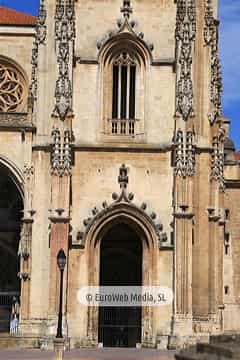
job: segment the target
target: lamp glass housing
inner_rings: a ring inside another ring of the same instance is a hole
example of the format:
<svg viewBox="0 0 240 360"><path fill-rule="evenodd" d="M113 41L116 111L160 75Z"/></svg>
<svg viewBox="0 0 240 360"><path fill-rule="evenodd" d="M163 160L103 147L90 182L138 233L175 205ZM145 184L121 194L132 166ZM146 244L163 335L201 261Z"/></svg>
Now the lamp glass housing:
<svg viewBox="0 0 240 360"><path fill-rule="evenodd" d="M63 249L62 249L58 252L57 259L57 263L60 270L64 270L66 263L66 256Z"/></svg>

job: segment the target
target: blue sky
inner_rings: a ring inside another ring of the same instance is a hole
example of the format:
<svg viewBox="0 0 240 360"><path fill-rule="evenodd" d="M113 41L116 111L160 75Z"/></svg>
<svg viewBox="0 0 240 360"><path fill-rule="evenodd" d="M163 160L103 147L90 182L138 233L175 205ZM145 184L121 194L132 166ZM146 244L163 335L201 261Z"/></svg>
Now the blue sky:
<svg viewBox="0 0 240 360"><path fill-rule="evenodd" d="M221 64L222 64L223 84L223 95L222 99L224 116L230 118L232 122L231 127L231 136L235 143L236 148L240 150L240 86L240 49L239 45L240 29L240 0L219 0L219 17L221 22L220 25L220 36L219 40Z"/></svg>
<svg viewBox="0 0 240 360"><path fill-rule="evenodd" d="M39 2L39 0L0 0L0 5L15 9L29 14L36 15L38 10Z"/></svg>
<svg viewBox="0 0 240 360"><path fill-rule="evenodd" d="M220 57L222 66L223 84L223 95L222 100L224 116L231 119L231 129L230 134L235 143L236 148L240 150L240 126L239 122L240 112L240 87L239 89L240 81L240 48L239 44L240 30L240 0L219 0L220 35L219 39L220 53ZM31 14L36 15L39 2L39 0L0 0L0 4L24 12Z"/></svg>

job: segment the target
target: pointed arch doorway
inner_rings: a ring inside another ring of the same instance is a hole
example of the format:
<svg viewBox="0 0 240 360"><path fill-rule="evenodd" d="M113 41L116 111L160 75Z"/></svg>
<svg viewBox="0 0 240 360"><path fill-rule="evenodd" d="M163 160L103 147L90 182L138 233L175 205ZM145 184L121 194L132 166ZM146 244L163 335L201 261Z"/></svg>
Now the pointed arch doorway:
<svg viewBox="0 0 240 360"><path fill-rule="evenodd" d="M138 234L129 224L123 223L118 223L113 226L106 232L101 241L100 250L100 286L142 286L142 241ZM106 347L136 347L136 343L141 343L141 327L142 311L141 307L99 307L98 327L99 341Z"/></svg>
<svg viewBox="0 0 240 360"><path fill-rule="evenodd" d="M121 193L112 193L113 202L109 205L105 200L102 204L102 209L94 208L92 217L83 221L86 228L85 233L81 233L81 244L87 250L88 278L88 286L111 285L121 285L149 287L155 285L156 280L158 252L161 242L161 238L166 238L166 233L163 233L163 227L161 223L155 223L156 215L153 211L150 216L146 211L148 205L144 202L139 206L133 203L134 194L127 191L128 179L128 168L123 164L119 170L118 181L120 185ZM88 344L96 344L100 342L105 346L112 346L135 347L139 342L147 346L154 346L154 309L150 306L143 306L134 312L134 308L127 310L122 314L118 315L116 311L105 316L103 309L96 305L87 307L87 319L86 336ZM123 322L126 317L127 322Z"/></svg>
<svg viewBox="0 0 240 360"><path fill-rule="evenodd" d="M8 332L9 330L10 317L12 302L15 297L18 302L20 298L20 291L21 283L18 274L20 270L20 263L18 254L18 250L20 237L21 220L23 208L23 198L21 190L18 186L17 180L8 168L8 167L0 163L0 332Z"/></svg>

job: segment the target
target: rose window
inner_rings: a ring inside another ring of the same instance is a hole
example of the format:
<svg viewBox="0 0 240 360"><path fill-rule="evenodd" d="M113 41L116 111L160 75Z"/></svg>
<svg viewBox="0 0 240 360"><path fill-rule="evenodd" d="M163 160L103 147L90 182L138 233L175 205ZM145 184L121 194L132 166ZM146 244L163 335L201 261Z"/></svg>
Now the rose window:
<svg viewBox="0 0 240 360"><path fill-rule="evenodd" d="M23 101L24 97L25 82L23 77L19 71L12 66L4 63L0 61L0 112L14 112L19 111L22 106Z"/></svg>

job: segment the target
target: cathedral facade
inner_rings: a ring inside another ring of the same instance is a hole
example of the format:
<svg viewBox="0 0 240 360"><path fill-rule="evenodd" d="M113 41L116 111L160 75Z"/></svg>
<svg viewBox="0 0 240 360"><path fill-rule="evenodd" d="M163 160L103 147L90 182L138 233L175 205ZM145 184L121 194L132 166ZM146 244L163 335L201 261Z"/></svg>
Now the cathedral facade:
<svg viewBox="0 0 240 360"><path fill-rule="evenodd" d="M0 311L3 320L2 331L7 331L11 296L18 296L20 304L18 337L35 339L43 347L50 347L57 328L60 274L57 263L58 252L63 249L66 255L63 286L63 333L70 347L85 346L135 346L139 343L146 347L177 347L208 339L212 335L238 331L240 326L240 267L238 261L240 250L238 239L240 231L240 159L228 134L229 121L222 116L221 101L222 84L218 52L217 0L41 0L38 19L0 7L0 220L0 257L1 261L0 290ZM174 295L172 303L164 306L114 309L103 309L79 304L77 296L80 287L100 285L131 286L160 286L170 288Z"/></svg>

